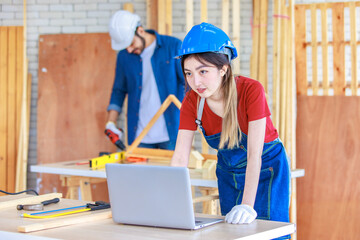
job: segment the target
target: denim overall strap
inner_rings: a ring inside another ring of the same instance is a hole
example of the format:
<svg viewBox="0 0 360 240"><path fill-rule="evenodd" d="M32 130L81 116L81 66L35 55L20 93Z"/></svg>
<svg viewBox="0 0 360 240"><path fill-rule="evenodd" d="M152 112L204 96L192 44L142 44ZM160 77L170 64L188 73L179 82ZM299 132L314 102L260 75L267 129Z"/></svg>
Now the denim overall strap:
<svg viewBox="0 0 360 240"><path fill-rule="evenodd" d="M203 111L205 100L205 98L201 98L199 105L199 107L197 113L197 120L196 118L195 122L201 130L202 128L202 122L201 122Z"/></svg>
<svg viewBox="0 0 360 240"><path fill-rule="evenodd" d="M264 144L262 155L262 163L256 197L254 207L258 214L257 219L262 219L289 222L289 194L290 171L286 151L280 139L275 139L274 141ZM213 148L218 150L218 160L216 172L218 180L219 197L221 210L222 215L226 215L235 205L241 204L245 182L245 177L247 162L247 135L243 133L238 147L230 149L226 147L222 149L218 149L221 133L207 136L201 124L201 116L203 105L199 104L197 121L207 143ZM284 239L288 239L287 235Z"/></svg>

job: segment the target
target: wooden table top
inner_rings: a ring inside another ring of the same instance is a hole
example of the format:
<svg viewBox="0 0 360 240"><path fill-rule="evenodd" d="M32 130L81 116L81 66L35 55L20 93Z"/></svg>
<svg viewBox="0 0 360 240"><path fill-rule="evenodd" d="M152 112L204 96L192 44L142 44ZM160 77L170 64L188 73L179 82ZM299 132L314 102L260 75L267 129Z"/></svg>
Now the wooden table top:
<svg viewBox="0 0 360 240"><path fill-rule="evenodd" d="M76 165L76 163L83 162L86 160L75 160L73 161L68 161L64 162L35 165L30 166L30 171L32 172L43 173L64 175L75 176L89 177L102 178L106 178L105 168L95 170L91 169L88 165ZM190 169L191 184L194 186L209 187L213 187L218 188L217 180L202 179L198 178L196 173L197 169ZM304 169L296 169L291 171L291 177L295 178L304 176Z"/></svg>
<svg viewBox="0 0 360 240"><path fill-rule="evenodd" d="M60 239L84 239L88 240L97 239L134 239L138 240L165 239L191 239L195 240L202 239L212 240L219 239L225 240L230 239L253 240L270 239L289 234L295 233L295 224L261 220L256 220L252 223L247 225L235 225L224 223L220 223L197 230L187 230L160 228L118 224L114 223L111 218L53 228L27 233L18 233L18 226L29 226L30 224L45 225L49 226L55 222L65 223L70 220L76 218L84 218L88 219L95 214L101 214L101 211L105 212L110 210L104 210L82 213L49 219L30 219L19 216L24 211L19 211L14 207L9 207L4 209L0 209L0 239L6 236L17 237L20 239L45 239L41 237ZM44 210L49 210L82 205L87 203L79 200L61 199L59 203L46 206ZM0 196L0 202L9 201L13 199L17 199L22 196Z"/></svg>

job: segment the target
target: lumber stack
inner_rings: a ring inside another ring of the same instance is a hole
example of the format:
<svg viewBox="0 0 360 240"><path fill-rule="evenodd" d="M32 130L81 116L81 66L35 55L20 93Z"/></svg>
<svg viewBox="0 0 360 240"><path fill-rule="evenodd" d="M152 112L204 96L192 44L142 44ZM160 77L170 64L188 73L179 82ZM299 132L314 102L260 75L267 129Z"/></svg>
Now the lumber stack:
<svg viewBox="0 0 360 240"><path fill-rule="evenodd" d="M18 189L23 190L26 186L26 170L27 154L28 132L30 93L30 88L27 88L31 80L27 75L24 46L24 27L20 26L2 26L0 29L0 189L11 192L15 191L17 167L21 167L21 173L18 174L18 180L22 183ZM19 156L25 165L16 163Z"/></svg>
<svg viewBox="0 0 360 240"><path fill-rule="evenodd" d="M250 62L251 60L250 71L250 76L254 79L260 81L264 88L267 93L267 29L268 7L268 1L253 1L253 9L252 32L252 52Z"/></svg>
<svg viewBox="0 0 360 240"><path fill-rule="evenodd" d="M273 39L273 73L272 77L273 81L272 110L272 119L275 126L279 131L280 138L283 142L288 154L290 157L290 166L291 170L296 169L296 103L294 67L294 30L293 25L294 21L294 1L290 0L286 6L286 0L274 0L274 5L273 22L274 26ZM296 203L296 180L294 177L291 181L291 186L290 221L296 223L297 210ZM292 234L292 239L296 239L296 234Z"/></svg>

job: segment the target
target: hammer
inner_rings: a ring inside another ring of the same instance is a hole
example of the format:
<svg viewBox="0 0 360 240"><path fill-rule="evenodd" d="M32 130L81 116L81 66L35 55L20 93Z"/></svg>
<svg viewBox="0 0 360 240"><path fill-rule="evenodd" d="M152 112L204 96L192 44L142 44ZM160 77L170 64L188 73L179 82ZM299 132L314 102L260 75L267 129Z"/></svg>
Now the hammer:
<svg viewBox="0 0 360 240"><path fill-rule="evenodd" d="M22 204L17 205L17 210L21 210L36 211L43 210L43 207L50 204L54 203L58 203L60 200L59 198L55 198L53 199L44 201L39 204L34 204L20 205Z"/></svg>

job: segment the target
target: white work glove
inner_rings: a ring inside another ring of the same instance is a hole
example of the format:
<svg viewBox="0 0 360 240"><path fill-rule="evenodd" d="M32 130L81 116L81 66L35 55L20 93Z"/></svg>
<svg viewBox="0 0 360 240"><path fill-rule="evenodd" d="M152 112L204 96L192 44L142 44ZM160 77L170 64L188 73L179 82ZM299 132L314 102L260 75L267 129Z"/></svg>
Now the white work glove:
<svg viewBox="0 0 360 240"><path fill-rule="evenodd" d="M110 130L117 135L118 135L119 139L121 139L123 134L121 130L117 128L114 122L110 121L108 121L106 125L105 129L109 129Z"/></svg>
<svg viewBox="0 0 360 240"><path fill-rule="evenodd" d="M231 211L226 214L225 220L227 223L236 224L248 224L254 221L257 216L257 214L255 210L250 206L249 205L241 204L242 205L237 205L233 207Z"/></svg>

